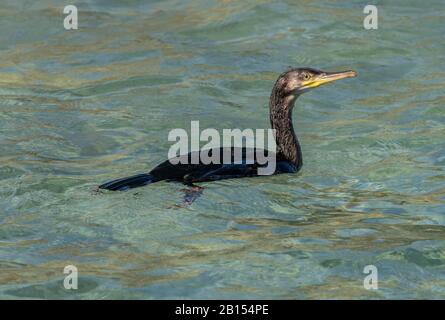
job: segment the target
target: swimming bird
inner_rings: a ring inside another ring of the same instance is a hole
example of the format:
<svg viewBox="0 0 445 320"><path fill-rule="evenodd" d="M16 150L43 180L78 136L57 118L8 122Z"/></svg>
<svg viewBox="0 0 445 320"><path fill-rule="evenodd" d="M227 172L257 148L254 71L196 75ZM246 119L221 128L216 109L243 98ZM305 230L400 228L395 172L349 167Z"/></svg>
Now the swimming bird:
<svg viewBox="0 0 445 320"><path fill-rule="evenodd" d="M275 169L273 174L288 173L297 173L303 165L302 153L299 141L293 127L292 120L292 112L297 98L304 93L320 86L337 80L356 76L356 71L325 72L311 68L292 68L281 74L274 84L269 101L269 109L271 126L275 131L276 150L275 155ZM221 160L226 152L230 153L232 161L228 163L204 163L200 160L194 164L190 160L197 154L190 153L178 156L180 159L170 159L163 162L149 172L115 180L100 185L99 189L117 190L121 191L143 186L160 181L177 181L193 187L195 182L211 181L225 179L258 176L258 169L268 165L262 164L254 157L247 161L249 157L256 154L257 150L244 147L240 150L233 147L222 147L209 150L194 151L194 152L219 153ZM241 151L243 161L234 162L234 155L236 151ZM261 150L267 154L268 150Z"/></svg>

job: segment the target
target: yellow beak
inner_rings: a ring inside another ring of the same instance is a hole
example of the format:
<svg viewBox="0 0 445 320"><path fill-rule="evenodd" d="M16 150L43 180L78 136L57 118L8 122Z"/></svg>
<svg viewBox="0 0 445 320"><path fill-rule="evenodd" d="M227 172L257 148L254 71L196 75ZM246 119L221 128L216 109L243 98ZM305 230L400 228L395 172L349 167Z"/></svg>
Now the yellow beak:
<svg viewBox="0 0 445 320"><path fill-rule="evenodd" d="M305 88L314 88L327 83L346 78L355 77L357 76L357 72L350 70L346 71L338 72L325 72L319 75L312 79L307 81L304 85Z"/></svg>

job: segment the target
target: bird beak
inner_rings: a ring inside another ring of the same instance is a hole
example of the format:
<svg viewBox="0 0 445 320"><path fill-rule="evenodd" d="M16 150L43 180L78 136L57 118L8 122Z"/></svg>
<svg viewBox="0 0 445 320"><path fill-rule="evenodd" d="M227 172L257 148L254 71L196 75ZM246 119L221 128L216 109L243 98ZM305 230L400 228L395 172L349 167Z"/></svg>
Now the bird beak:
<svg viewBox="0 0 445 320"><path fill-rule="evenodd" d="M303 84L305 88L314 88L324 84L339 80L341 79L355 77L357 76L357 72L350 70L346 71L338 72L324 72L318 75L312 79Z"/></svg>

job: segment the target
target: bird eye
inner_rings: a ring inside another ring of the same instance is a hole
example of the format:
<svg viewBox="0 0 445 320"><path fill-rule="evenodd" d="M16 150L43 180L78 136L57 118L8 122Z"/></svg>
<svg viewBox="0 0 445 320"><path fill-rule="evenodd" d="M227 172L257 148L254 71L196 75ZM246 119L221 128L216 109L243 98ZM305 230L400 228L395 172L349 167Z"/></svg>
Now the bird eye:
<svg viewBox="0 0 445 320"><path fill-rule="evenodd" d="M307 73L303 74L304 81L305 80L309 80L311 78L310 74Z"/></svg>

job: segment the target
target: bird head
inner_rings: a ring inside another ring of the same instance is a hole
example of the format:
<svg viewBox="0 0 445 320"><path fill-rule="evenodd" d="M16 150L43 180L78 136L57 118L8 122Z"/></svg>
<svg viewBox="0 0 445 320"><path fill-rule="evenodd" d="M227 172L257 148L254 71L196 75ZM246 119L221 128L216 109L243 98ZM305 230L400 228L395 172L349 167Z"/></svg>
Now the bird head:
<svg viewBox="0 0 445 320"><path fill-rule="evenodd" d="M358 76L356 72L351 70L338 72L326 72L311 68L293 68L280 75L275 85L276 89L286 96L290 96L292 95L297 96L310 90L331 82L346 78L354 77Z"/></svg>

